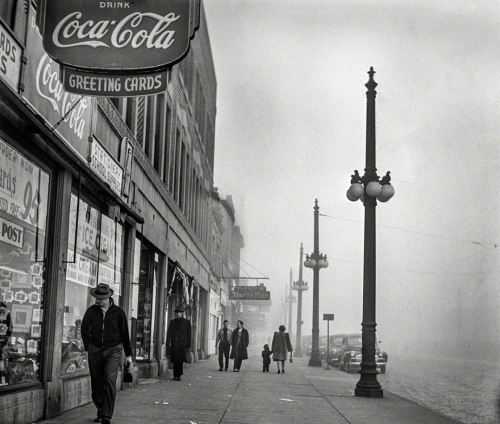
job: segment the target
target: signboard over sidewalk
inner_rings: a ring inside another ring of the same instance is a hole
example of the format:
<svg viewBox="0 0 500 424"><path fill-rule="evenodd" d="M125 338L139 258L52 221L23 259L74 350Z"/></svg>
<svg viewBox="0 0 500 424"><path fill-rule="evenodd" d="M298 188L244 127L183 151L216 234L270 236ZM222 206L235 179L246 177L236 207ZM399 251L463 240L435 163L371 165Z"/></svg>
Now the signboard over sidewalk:
<svg viewBox="0 0 500 424"><path fill-rule="evenodd" d="M257 286L237 286L230 290L229 295L229 300L270 300L270 292L265 289L267 288L263 285L259 285Z"/></svg>
<svg viewBox="0 0 500 424"><path fill-rule="evenodd" d="M200 0L143 0L139 1L59 0L41 0L37 19L43 38L43 46L48 55L62 66L64 88L73 93L95 96L135 96L156 94L166 90L166 68L180 60L189 52L190 43L199 24L200 12ZM152 73L151 78L143 76ZM83 71L91 75L82 75Z"/></svg>

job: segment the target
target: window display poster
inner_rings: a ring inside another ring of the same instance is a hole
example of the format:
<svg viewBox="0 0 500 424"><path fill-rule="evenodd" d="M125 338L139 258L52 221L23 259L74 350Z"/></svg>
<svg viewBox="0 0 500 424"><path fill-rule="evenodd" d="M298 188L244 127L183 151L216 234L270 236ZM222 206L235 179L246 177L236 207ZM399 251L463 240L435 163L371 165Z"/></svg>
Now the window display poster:
<svg viewBox="0 0 500 424"><path fill-rule="evenodd" d="M43 171L0 138L0 211L1 211L39 229L44 231L46 226L48 199L48 189L49 177L47 173ZM8 221L4 221L0 230L0 242L6 238L10 240L10 244L21 247L22 243L22 227L16 226Z"/></svg>
<svg viewBox="0 0 500 424"><path fill-rule="evenodd" d="M13 332L20 332L24 333L29 332L31 324L32 318L32 305L22 305L14 303L11 308L11 316L13 328Z"/></svg>

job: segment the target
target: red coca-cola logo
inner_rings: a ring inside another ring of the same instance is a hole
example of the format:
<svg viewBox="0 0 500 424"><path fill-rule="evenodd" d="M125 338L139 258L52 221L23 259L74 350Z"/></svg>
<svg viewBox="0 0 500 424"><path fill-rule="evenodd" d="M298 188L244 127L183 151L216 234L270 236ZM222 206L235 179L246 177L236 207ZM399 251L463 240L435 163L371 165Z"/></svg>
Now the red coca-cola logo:
<svg viewBox="0 0 500 424"><path fill-rule="evenodd" d="M149 71L161 69L181 59L188 51L191 38L197 25L195 17L200 16L195 9L199 6L199 0L148 0L136 1L56 0L44 0L41 5L41 15L44 21L41 25L44 49L55 60L64 65L76 68L106 72Z"/></svg>

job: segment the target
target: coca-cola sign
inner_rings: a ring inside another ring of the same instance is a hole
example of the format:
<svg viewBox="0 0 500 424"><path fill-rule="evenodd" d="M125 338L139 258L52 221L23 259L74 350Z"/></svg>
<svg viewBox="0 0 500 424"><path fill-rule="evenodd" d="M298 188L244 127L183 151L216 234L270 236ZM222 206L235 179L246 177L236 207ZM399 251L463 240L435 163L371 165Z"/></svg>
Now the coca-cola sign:
<svg viewBox="0 0 500 424"><path fill-rule="evenodd" d="M65 66L98 72L127 73L148 72L161 69L179 60L187 53L194 30L197 25L195 21L199 15L195 9L199 4L199 0L141 0L119 1L77 0L43 0L40 6L40 14L43 20L40 24L43 37L43 44L46 51L52 58Z"/></svg>
<svg viewBox="0 0 500 424"><path fill-rule="evenodd" d="M35 23L35 10L31 6L29 15L26 54L29 59L25 69L23 98L37 113L41 115L54 130L85 162L89 154L89 147L90 125L92 110L92 98L73 94L64 90L60 74L60 65L43 51L42 38Z"/></svg>

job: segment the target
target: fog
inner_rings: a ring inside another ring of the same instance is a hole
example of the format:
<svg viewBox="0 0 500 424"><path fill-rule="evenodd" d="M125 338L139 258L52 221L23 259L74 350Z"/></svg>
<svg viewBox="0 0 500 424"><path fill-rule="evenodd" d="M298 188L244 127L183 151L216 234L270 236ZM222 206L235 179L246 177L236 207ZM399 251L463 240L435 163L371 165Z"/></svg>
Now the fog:
<svg viewBox="0 0 500 424"><path fill-rule="evenodd" d="M369 2L321 0L205 0L205 5L218 83L215 182L222 194L232 194L245 242L240 274L254 276L267 275L273 303L270 331L283 322L282 304L291 266L297 280L300 242L309 254L313 248L313 199L319 198L320 216L320 250L328 255L330 267L320 272L320 313L334 313L333 333L359 332L362 314L363 204L348 202L345 195L353 169L364 170L367 71L373 65L377 84L377 167L381 176L390 169L396 193L393 199L377 206L377 334L387 352L436 354L499 361L500 343L500 223L498 115L499 80L498 29L499 9L496 2L377 1ZM303 334L311 334L312 292L304 292ZM312 289L312 271L304 268L304 277ZM320 334L326 334L326 323L321 322ZM294 304L293 335L296 321Z"/></svg>

